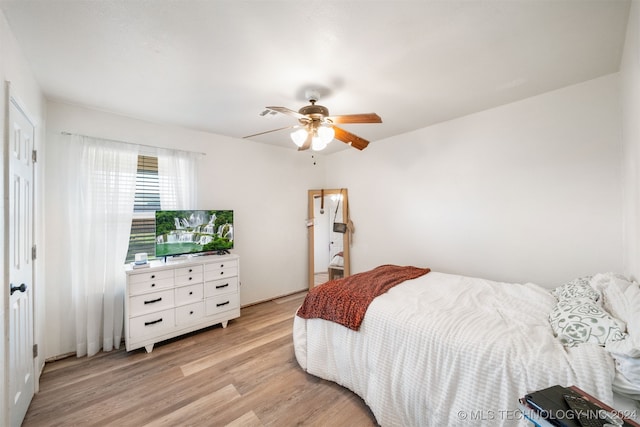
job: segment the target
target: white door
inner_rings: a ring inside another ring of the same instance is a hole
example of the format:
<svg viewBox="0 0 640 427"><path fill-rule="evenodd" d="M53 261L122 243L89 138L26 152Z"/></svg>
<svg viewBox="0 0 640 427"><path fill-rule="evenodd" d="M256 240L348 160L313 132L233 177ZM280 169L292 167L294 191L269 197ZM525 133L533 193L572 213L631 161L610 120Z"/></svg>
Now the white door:
<svg viewBox="0 0 640 427"><path fill-rule="evenodd" d="M9 276L10 280L9 317L9 405L10 421L12 426L20 426L35 391L33 344L33 268L32 258L33 236L33 202L34 198L33 171L34 127L12 97L10 104L9 119L9 148L8 152L9 162L8 178L9 186Z"/></svg>

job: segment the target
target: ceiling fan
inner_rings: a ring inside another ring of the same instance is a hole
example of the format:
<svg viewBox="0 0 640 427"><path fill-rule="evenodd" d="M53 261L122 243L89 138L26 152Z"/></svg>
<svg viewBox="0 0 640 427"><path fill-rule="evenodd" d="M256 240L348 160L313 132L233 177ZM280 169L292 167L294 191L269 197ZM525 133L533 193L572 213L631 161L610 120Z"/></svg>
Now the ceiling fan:
<svg viewBox="0 0 640 427"><path fill-rule="evenodd" d="M291 139L298 146L298 150L306 150L310 148L316 151L322 150L335 138L359 150L365 149L370 142L335 125L336 124L377 123L382 123L382 119L375 113L356 114L335 116L330 116L328 108L316 104L318 98L317 94L311 93L308 97L309 105L303 107L297 112L285 107L269 106L261 115L280 113L294 117L299 121L299 125L292 125L243 137L249 138L268 133L289 129L298 129L291 133Z"/></svg>

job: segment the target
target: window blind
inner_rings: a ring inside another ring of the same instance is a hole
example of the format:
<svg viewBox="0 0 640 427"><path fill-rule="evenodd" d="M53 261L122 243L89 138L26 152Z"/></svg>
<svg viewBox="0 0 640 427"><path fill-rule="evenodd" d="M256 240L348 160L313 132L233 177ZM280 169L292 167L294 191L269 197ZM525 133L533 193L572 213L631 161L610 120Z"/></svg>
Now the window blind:
<svg viewBox="0 0 640 427"><path fill-rule="evenodd" d="M134 212L129 243L129 249L127 255L126 262L134 261L135 253L146 252L150 259L155 258L155 211L160 209L160 189L158 173L158 161L157 157L142 155L138 155L138 161L136 179L136 187L134 205Z"/></svg>

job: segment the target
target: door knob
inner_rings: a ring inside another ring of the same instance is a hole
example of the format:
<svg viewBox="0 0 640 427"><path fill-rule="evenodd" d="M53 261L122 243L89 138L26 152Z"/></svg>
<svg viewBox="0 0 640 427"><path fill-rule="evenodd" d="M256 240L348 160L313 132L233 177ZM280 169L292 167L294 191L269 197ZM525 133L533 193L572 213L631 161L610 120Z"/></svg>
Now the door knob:
<svg viewBox="0 0 640 427"><path fill-rule="evenodd" d="M12 296L15 291L25 292L27 288L27 287L23 282L21 285L17 287L12 284L10 284L10 292Z"/></svg>

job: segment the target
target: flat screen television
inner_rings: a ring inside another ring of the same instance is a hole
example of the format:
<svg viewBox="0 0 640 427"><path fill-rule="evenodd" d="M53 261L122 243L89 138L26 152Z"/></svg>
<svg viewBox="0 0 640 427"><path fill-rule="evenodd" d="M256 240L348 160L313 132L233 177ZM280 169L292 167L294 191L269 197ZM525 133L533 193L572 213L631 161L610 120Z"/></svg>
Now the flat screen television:
<svg viewBox="0 0 640 427"><path fill-rule="evenodd" d="M233 210L160 210L155 212L155 224L156 234L155 251L156 258L169 257L187 254L226 253L234 247L234 223Z"/></svg>

